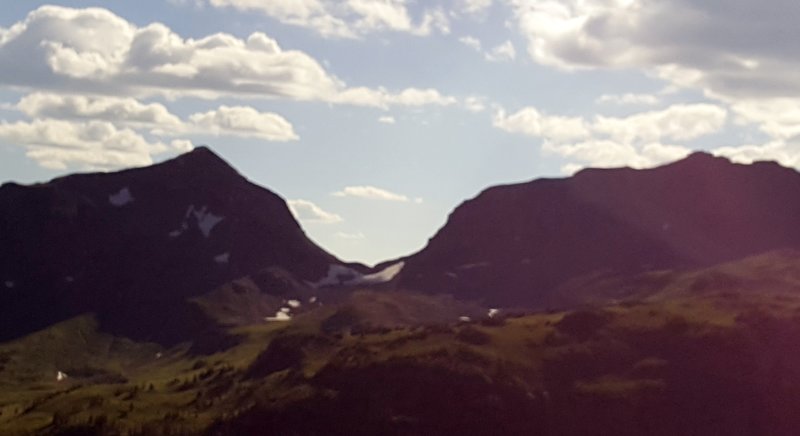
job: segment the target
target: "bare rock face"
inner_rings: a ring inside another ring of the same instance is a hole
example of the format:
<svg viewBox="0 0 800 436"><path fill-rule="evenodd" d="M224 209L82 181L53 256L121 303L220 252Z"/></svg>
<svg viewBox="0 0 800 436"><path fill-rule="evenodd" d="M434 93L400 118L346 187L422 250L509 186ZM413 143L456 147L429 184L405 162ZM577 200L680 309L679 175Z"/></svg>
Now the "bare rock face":
<svg viewBox="0 0 800 436"><path fill-rule="evenodd" d="M545 307L553 301L559 287L569 280L580 276L611 274L632 274L661 269L684 269L711 265L775 249L800 248L800 173L773 163L740 165L703 153L695 153L683 160L653 169L588 169L566 179L541 179L526 183L490 188L459 206L450 216L446 224L421 251L405 259L405 267L396 280L395 286L431 292L446 292L465 298L482 300L491 305L519 305Z"/></svg>
<svg viewBox="0 0 800 436"><path fill-rule="evenodd" d="M200 148L167 162L143 168L107 173L71 175L42 184L27 186L7 183L0 188L0 341L15 338L77 314L94 312L105 330L128 337L167 344L216 335L214 326L196 305L186 302L191 297L204 294L234 279L272 267L283 268L299 280L314 281L325 275L330 265L340 262L308 239L280 196L249 182L209 149Z"/></svg>

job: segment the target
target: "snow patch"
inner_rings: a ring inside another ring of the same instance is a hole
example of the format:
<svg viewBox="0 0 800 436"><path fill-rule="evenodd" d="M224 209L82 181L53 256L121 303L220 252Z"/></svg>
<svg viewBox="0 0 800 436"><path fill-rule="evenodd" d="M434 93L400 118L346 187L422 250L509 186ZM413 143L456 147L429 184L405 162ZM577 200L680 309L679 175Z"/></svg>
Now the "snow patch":
<svg viewBox="0 0 800 436"><path fill-rule="evenodd" d="M218 216L208 211L208 207L204 206L200 208L196 208L194 205L190 205L187 209L183 220L179 228L168 233L170 238L176 238L182 235L185 231L189 229L189 222L193 219L201 233L207 238L209 238L212 230L222 221L226 218L223 216Z"/></svg>
<svg viewBox="0 0 800 436"><path fill-rule="evenodd" d="M344 286L367 285L383 283L390 281L404 268L404 262L399 262L389 266L378 272L372 274L364 275L353 269L339 264L330 264L327 275L316 282L310 283L312 287L319 288L329 286Z"/></svg>
<svg viewBox="0 0 800 436"><path fill-rule="evenodd" d="M183 222L180 228L176 230L170 232L169 235L172 238L176 238L182 235L188 228L188 224L185 222Z"/></svg>
<svg viewBox="0 0 800 436"><path fill-rule="evenodd" d="M282 307L280 310L281 313L289 314L291 312L291 308L287 307Z"/></svg>
<svg viewBox="0 0 800 436"><path fill-rule="evenodd" d="M471 318L467 316L460 316L459 319L460 322L470 322L471 320Z"/></svg>
<svg viewBox="0 0 800 436"><path fill-rule="evenodd" d="M110 204L116 207L122 207L133 202L134 198L131 193L130 189L128 187L124 187L118 192L114 194L109 195L108 199Z"/></svg>
<svg viewBox="0 0 800 436"><path fill-rule="evenodd" d="M60 382L66 380L69 376L65 373L61 371L57 371L56 377L56 381Z"/></svg>
<svg viewBox="0 0 800 436"><path fill-rule="evenodd" d="M279 311L272 317L264 317L265 321L272 322L281 322L290 321L292 316L287 313L280 311Z"/></svg>
<svg viewBox="0 0 800 436"><path fill-rule="evenodd" d="M329 286L335 286L342 285L349 281L361 276L361 274L351 268L338 264L330 264L327 275L316 282L310 283L313 287L317 288Z"/></svg>
<svg viewBox="0 0 800 436"><path fill-rule="evenodd" d="M346 285L364 285L384 283L392 280L395 276L401 272L405 264L403 261L393 264L376 273L361 276L345 282Z"/></svg>
<svg viewBox="0 0 800 436"><path fill-rule="evenodd" d="M490 318L494 318L498 313L499 315L500 310L496 308L490 308L487 313L487 316Z"/></svg>
<svg viewBox="0 0 800 436"><path fill-rule="evenodd" d="M313 296L309 298L308 302L311 304L313 304L317 302L318 300L319 299L315 296Z"/></svg>
<svg viewBox="0 0 800 436"><path fill-rule="evenodd" d="M8 280L4 282L5 287L9 289L11 289L15 287L15 283L12 281Z"/></svg>
<svg viewBox="0 0 800 436"><path fill-rule="evenodd" d="M218 264L228 264L230 259L230 254L231 253L228 252L221 254L214 257L214 261Z"/></svg>
<svg viewBox="0 0 800 436"><path fill-rule="evenodd" d="M217 216L207 211L207 206L204 206L200 209L195 209L190 205L190 209L197 223L198 227L205 237L208 238L211 232L215 226L225 219L223 216Z"/></svg>
<svg viewBox="0 0 800 436"><path fill-rule="evenodd" d="M290 308L298 308L301 306L301 302L298 300L289 300L288 299L287 304Z"/></svg>

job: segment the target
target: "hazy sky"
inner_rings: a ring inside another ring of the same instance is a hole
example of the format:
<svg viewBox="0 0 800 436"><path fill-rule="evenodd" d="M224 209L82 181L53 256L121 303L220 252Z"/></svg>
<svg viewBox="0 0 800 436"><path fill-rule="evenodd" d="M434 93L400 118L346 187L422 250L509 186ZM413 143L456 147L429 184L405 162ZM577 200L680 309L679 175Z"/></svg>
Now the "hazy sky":
<svg viewBox="0 0 800 436"><path fill-rule="evenodd" d="M341 258L370 263L415 252L443 225L451 209L490 185L570 174L584 166L651 166L679 158L698 148L744 161L775 159L788 166L800 166L800 2L793 0L313 0L5 1L0 12L0 181L36 182L72 172L148 165L206 143L250 179L286 197L310 237Z"/></svg>

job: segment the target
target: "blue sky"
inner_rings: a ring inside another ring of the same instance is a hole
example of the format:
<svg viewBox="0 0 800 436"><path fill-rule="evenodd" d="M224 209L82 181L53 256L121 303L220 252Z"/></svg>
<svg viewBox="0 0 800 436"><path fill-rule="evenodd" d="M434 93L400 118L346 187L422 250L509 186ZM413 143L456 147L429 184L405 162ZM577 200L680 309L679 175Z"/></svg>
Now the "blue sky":
<svg viewBox="0 0 800 436"><path fill-rule="evenodd" d="M800 165L800 83L794 73L800 66L799 4L789 0L714 0L701 3L687 0L175 0L171 1L104 1L8 2L0 12L0 181L37 182L75 171L110 170L159 162L198 145L208 145L247 177L285 197L310 237L342 259L373 263L415 252L442 226L453 207L491 185L568 175L584 167L650 167L680 158L699 148L743 163L768 159L793 167Z"/></svg>

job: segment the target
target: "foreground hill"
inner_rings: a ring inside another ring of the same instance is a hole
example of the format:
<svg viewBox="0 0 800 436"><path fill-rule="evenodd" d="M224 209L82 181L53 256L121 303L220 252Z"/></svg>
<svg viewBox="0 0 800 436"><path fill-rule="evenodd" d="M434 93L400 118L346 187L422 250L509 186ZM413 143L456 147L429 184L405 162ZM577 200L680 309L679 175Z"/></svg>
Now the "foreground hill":
<svg viewBox="0 0 800 436"><path fill-rule="evenodd" d="M541 179L526 183L491 188L456 208L444 226L421 251L405 259L405 267L396 279L398 286L430 292L446 292L465 298L482 300L491 305L513 305L547 307L557 299L558 288L576 278L601 274L627 275L666 269L686 269L712 265L775 249L800 247L800 173L773 163L740 165L703 153L696 153L683 160L654 169L587 169L567 179Z"/></svg>
<svg viewBox="0 0 800 436"><path fill-rule="evenodd" d="M29 187L10 183L0 187L0 341L11 339L83 313L96 313L102 328L110 333L136 339L170 344L189 339L219 342L215 326L189 298L207 293L234 279L250 275L260 278L261 292L288 292L280 286L293 282L315 281L327 274L330 265L339 261L309 241L282 198L248 181L207 148L202 148L158 165L113 173L72 175ZM274 279L264 269L280 270L286 279Z"/></svg>
<svg viewBox="0 0 800 436"><path fill-rule="evenodd" d="M179 347L167 349L100 334L89 317L76 318L0 347L0 427L8 434L65 435L69 434L342 435L598 435L692 435L791 436L800 425L800 346L800 255L783 251L708 269L670 273L670 283L655 284L648 294L609 305L575 311L487 317L421 326L435 307L451 308L450 317L469 309L442 297L413 296L407 293L360 293L299 315L285 323L263 323L233 329L240 339L235 346L213 355L196 356ZM59 381L58 370L68 375Z"/></svg>

